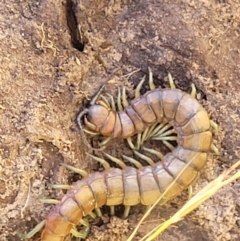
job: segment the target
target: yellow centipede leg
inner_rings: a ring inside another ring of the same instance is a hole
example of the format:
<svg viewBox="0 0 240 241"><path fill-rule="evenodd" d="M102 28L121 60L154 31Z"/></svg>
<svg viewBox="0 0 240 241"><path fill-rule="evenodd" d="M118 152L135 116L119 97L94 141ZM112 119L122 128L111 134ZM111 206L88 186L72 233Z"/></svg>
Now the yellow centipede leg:
<svg viewBox="0 0 240 241"><path fill-rule="evenodd" d="M213 128L216 133L217 133L219 128L218 129L218 124L212 120L210 120L210 124L212 128Z"/></svg>
<svg viewBox="0 0 240 241"><path fill-rule="evenodd" d="M42 221L35 226L32 230L25 235L23 234L19 234L20 238L23 239L29 239L31 238L43 228L45 224L45 220L43 221Z"/></svg>
<svg viewBox="0 0 240 241"><path fill-rule="evenodd" d="M61 201L55 199L51 199L39 198L39 201L44 204L57 204Z"/></svg>
<svg viewBox="0 0 240 241"><path fill-rule="evenodd" d="M48 186L54 189L68 190L72 187L70 185L66 184L48 184Z"/></svg>
<svg viewBox="0 0 240 241"><path fill-rule="evenodd" d="M124 206L124 212L122 216L123 219L127 218L129 216L130 208L132 207L125 205Z"/></svg>
<svg viewBox="0 0 240 241"><path fill-rule="evenodd" d="M141 163L134 159L124 155L122 155L123 158L136 166L138 169L143 167Z"/></svg>
<svg viewBox="0 0 240 241"><path fill-rule="evenodd" d="M144 82L146 78L146 76L144 76L140 82L135 90L135 98L139 98L141 95L140 91Z"/></svg>
<svg viewBox="0 0 240 241"><path fill-rule="evenodd" d="M171 74L169 72L168 74L168 78L171 90L172 89L176 89L176 87L174 83L174 81Z"/></svg>
<svg viewBox="0 0 240 241"><path fill-rule="evenodd" d="M220 155L220 153L217 147L213 144L211 144L211 149L216 155Z"/></svg>
<svg viewBox="0 0 240 241"><path fill-rule="evenodd" d="M127 167L127 166L122 160L112 156L104 152L103 153L104 155L112 161L118 165L123 169Z"/></svg>
<svg viewBox="0 0 240 241"><path fill-rule="evenodd" d="M110 166L108 162L102 158L100 158L96 156L92 155L88 153L85 153L89 156L94 160L98 162L103 165L104 169L106 170L110 169Z"/></svg>
<svg viewBox="0 0 240 241"><path fill-rule="evenodd" d="M122 104L124 108L128 106L129 106L129 104L127 100L126 93L126 89L124 85L122 88Z"/></svg>
<svg viewBox="0 0 240 241"><path fill-rule="evenodd" d="M138 156L140 158L146 161L149 165L153 166L154 165L154 161L149 157L136 151L134 151L134 154Z"/></svg>
<svg viewBox="0 0 240 241"><path fill-rule="evenodd" d="M87 236L90 230L89 225L89 223L87 219L81 219L79 223L84 226L85 226L85 230L83 230L80 232L78 231L74 228L71 229L70 232L73 236L78 237L76 238L86 239Z"/></svg>
<svg viewBox="0 0 240 241"><path fill-rule="evenodd" d="M119 111L122 111L123 109L121 101L121 92L119 87L118 89L118 93L117 102L117 106Z"/></svg>
<svg viewBox="0 0 240 241"><path fill-rule="evenodd" d="M88 173L84 170L79 168L73 167L75 166L68 165L64 163L61 163L61 165L74 172L82 176L83 177L89 176L88 175Z"/></svg>
<svg viewBox="0 0 240 241"><path fill-rule="evenodd" d="M104 138L103 141L99 142L98 144L99 146L103 146L104 147L109 141L113 139L112 137L106 137L108 138Z"/></svg>
<svg viewBox="0 0 240 241"><path fill-rule="evenodd" d="M80 232L75 229L72 228L70 231L71 234L75 237L82 239L86 239L87 236L89 232L88 230L84 230Z"/></svg>
<svg viewBox="0 0 240 241"><path fill-rule="evenodd" d="M106 94L109 96L110 100L110 105L112 110L115 111L116 111L116 107L114 99L112 95L108 93Z"/></svg>
<svg viewBox="0 0 240 241"><path fill-rule="evenodd" d="M113 216L115 215L115 207L113 206L109 206L110 208L110 215Z"/></svg>
<svg viewBox="0 0 240 241"><path fill-rule="evenodd" d="M110 104L106 97L102 95L100 95L100 96L102 100L105 104L106 107L110 108ZM99 100L99 102L100 102L100 101ZM102 102L101 101L101 103L102 103Z"/></svg>
<svg viewBox="0 0 240 241"><path fill-rule="evenodd" d="M191 94L190 95L194 98L196 98L196 93L197 93L195 85L192 83L191 86Z"/></svg>
<svg viewBox="0 0 240 241"><path fill-rule="evenodd" d="M156 88L153 81L153 75L152 71L150 67L148 67L149 73L149 84L150 90L154 90Z"/></svg>
<svg viewBox="0 0 240 241"><path fill-rule="evenodd" d="M147 152L155 155L161 160L162 160L164 156L161 152L151 149L144 147L143 146L143 150Z"/></svg>

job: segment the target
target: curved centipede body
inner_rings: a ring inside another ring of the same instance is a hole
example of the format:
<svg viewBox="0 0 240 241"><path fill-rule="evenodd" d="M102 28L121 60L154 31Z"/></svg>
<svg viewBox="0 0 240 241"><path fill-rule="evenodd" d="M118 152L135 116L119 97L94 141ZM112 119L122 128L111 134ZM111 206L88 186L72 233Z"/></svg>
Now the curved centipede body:
<svg viewBox="0 0 240 241"><path fill-rule="evenodd" d="M179 146L177 149L165 156L162 162L158 162L152 166L146 166L139 169L129 166L123 169L111 168L103 172L96 172L77 182L67 193L62 199L60 203L53 208L46 218L44 230L42 232L41 241L63 241L65 236L69 234L70 230L77 225L82 217L87 215L94 209L104 205L113 206L121 204L127 207L136 205L140 203L147 206L155 203L158 199L175 180L174 185L165 193L160 203L162 203L174 197L187 187L197 178L199 170L203 167L207 159L207 153L187 150ZM183 173L177 177L180 172Z"/></svg>
<svg viewBox="0 0 240 241"><path fill-rule="evenodd" d="M90 129L104 136L108 136L113 138L118 137L126 138L134 135L134 134L143 132L146 127L158 122L160 123L166 121L172 124L177 134L177 143L187 150L209 152L212 140L212 134L210 130L210 120L206 111L199 102L190 95L177 89L156 89L148 92L139 98L133 100L130 105L126 107L123 111L114 111L105 105L97 104L93 105L89 108L87 117L85 117L85 122Z"/></svg>
<svg viewBox="0 0 240 241"><path fill-rule="evenodd" d="M199 172L207 161L207 155L211 148L212 139L211 124L210 120L206 111L198 101L190 95L179 90L175 89L154 89L135 99L123 111L114 111L104 104L93 104L89 109L85 118L85 122L88 128L105 136L126 138L137 133L141 133L148 126L157 122L168 121L173 126L177 136L177 142L178 146L171 152L164 156L162 160L154 164L139 168L126 166L122 169L116 168L111 168L104 171L91 174L76 183L72 187L46 217L45 226L40 237L42 241L63 241L65 237L75 225L77 225L82 218L90 213L93 209L98 208L104 205L113 206L122 204L126 207L134 206L140 203L147 206L155 203L162 196L159 203L160 205L179 194L182 190L188 187L197 179Z"/></svg>

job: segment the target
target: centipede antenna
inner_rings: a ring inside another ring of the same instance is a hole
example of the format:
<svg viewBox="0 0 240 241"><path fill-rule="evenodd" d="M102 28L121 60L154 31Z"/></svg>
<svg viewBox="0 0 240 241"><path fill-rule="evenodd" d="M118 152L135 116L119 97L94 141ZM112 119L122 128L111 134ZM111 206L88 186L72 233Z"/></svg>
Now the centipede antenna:
<svg viewBox="0 0 240 241"><path fill-rule="evenodd" d="M85 153L89 156L94 160L98 162L103 166L105 170L110 169L110 167L109 163L105 160L96 156L92 155L88 153Z"/></svg>
<svg viewBox="0 0 240 241"><path fill-rule="evenodd" d="M127 165L120 159L114 157L104 152L103 153L104 155L112 161L118 165L123 169L127 167Z"/></svg>
<svg viewBox="0 0 240 241"><path fill-rule="evenodd" d="M211 144L211 149L216 155L220 155L220 153L217 147L213 144Z"/></svg>
<svg viewBox="0 0 240 241"><path fill-rule="evenodd" d="M140 91L144 82L146 78L146 75L144 75L142 79L138 85L135 90L135 98L139 98L141 94L140 95Z"/></svg>
<svg viewBox="0 0 240 241"><path fill-rule="evenodd" d="M29 239L31 238L37 233L45 226L45 222L47 221L44 220L42 221L35 226L32 230L25 235L20 235L20 238L25 239Z"/></svg>
<svg viewBox="0 0 240 241"><path fill-rule="evenodd" d="M60 203L60 201L55 199L49 199L39 198L39 201L44 204L56 204Z"/></svg>
<svg viewBox="0 0 240 241"><path fill-rule="evenodd" d="M124 85L122 88L122 103L123 107L125 107L129 106L129 105L126 95L126 88Z"/></svg>
<svg viewBox="0 0 240 241"><path fill-rule="evenodd" d="M106 85L115 73L120 70L120 66L119 68L117 68L114 70L113 71L110 75L104 82L103 84L99 89L90 102L90 105L94 105L96 101L99 97L101 93L105 87Z"/></svg>
<svg viewBox="0 0 240 241"><path fill-rule="evenodd" d="M117 106L119 111L122 111L123 109L121 102L121 92L119 87L118 89L118 93L117 102Z"/></svg>
<svg viewBox="0 0 240 241"><path fill-rule="evenodd" d="M153 160L149 157L145 156L147 155L142 154L137 151L134 151L135 156L136 155L147 162L150 166L153 166L155 164Z"/></svg>
<svg viewBox="0 0 240 241"><path fill-rule="evenodd" d="M140 68L138 69L133 71L127 74L122 76L123 77L128 79L134 74L140 71L142 69Z"/></svg>
<svg viewBox="0 0 240 241"><path fill-rule="evenodd" d="M153 73L150 67L148 67L149 73L149 84L150 90L154 90L156 88L153 81Z"/></svg>
<svg viewBox="0 0 240 241"><path fill-rule="evenodd" d="M168 74L168 78L171 90L172 89L176 89L176 87L174 83L174 81L171 74L169 72Z"/></svg>
<svg viewBox="0 0 240 241"><path fill-rule="evenodd" d="M79 168L73 167L75 166L68 165L64 163L61 163L61 165L74 172L75 173L77 173L83 177L85 177L89 175L88 172L87 172L84 170Z"/></svg>
<svg viewBox="0 0 240 241"><path fill-rule="evenodd" d="M123 158L134 165L138 168L141 168L142 166L142 164L136 160L127 156L123 155L122 156Z"/></svg>
<svg viewBox="0 0 240 241"><path fill-rule="evenodd" d="M68 190L72 187L70 185L66 184L48 184L48 186L54 189L57 189Z"/></svg>
<svg viewBox="0 0 240 241"><path fill-rule="evenodd" d="M124 212L122 216L123 219L126 219L129 215L130 210L131 206L125 205L124 206Z"/></svg>
<svg viewBox="0 0 240 241"><path fill-rule="evenodd" d="M197 94L196 88L193 82L191 85L191 94L190 95L194 98L196 98L196 92Z"/></svg>
<svg viewBox="0 0 240 241"><path fill-rule="evenodd" d="M105 93L109 96L110 100L110 105L112 110L115 111L116 111L116 108L114 99L112 95L108 93Z"/></svg>
<svg viewBox="0 0 240 241"><path fill-rule="evenodd" d="M151 149L144 147L142 149L147 152L155 155L161 160L163 160L164 156L161 152Z"/></svg>

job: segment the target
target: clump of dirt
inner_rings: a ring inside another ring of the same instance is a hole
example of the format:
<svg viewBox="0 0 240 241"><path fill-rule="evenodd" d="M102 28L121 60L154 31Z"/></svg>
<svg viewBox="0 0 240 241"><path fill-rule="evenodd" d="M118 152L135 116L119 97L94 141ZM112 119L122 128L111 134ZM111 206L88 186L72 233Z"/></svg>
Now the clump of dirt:
<svg viewBox="0 0 240 241"><path fill-rule="evenodd" d="M239 38L240 4L238 0L218 1L202 0L152 1L104 1L69 0L61 2L49 0L27 2L10 0L0 5L0 56L1 61L0 80L0 211L1 240L19 240L19 233L28 232L39 222L45 218L51 207L39 202L39 197L51 197L60 199L64 193L48 187L48 183L65 183L76 178L60 164L65 163L93 172L99 167L85 154L88 150L82 142L76 123L76 117L79 111L85 108L85 100L89 100L113 69L121 66L121 71L115 75L106 87L105 92L116 94L117 88L126 83L129 94L133 97L133 89L144 75L148 73L148 66L153 70L155 85L168 88L166 77L170 71L178 88L189 92L191 83L196 85L198 93L197 97L220 127L220 132L215 134L214 141L221 153L218 157L211 154L196 187L196 191L214 178L237 160L240 156L239 108L240 104L239 84L240 72ZM158 240L240 240L239 221L240 188L238 183L233 183L202 205L198 210L163 234ZM135 226L139 219L137 208L127 221L114 219L100 227L93 227L88 240L126 240L129 229ZM152 214L136 238L141 237L150 229L177 210L187 200L184 194L165 206L160 208ZM119 157L123 154L132 155L126 144L116 142L107 148L108 153ZM123 76L137 69L141 70L129 78ZM36 234L31 240L38 241L40 234ZM69 236L66 240L74 239Z"/></svg>

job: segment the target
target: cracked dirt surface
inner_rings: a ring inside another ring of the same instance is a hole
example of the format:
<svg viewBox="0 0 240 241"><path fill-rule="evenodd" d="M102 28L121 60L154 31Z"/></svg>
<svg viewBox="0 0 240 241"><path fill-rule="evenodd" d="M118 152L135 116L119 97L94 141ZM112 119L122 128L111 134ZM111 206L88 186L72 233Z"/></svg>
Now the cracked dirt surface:
<svg viewBox="0 0 240 241"><path fill-rule="evenodd" d="M112 70L119 66L121 70L106 87L106 92L114 94L122 83L126 84L130 95L142 76L148 72L147 68L152 67L156 86L169 87L166 78L168 71L172 74L179 89L189 92L191 83L195 83L198 93L197 97L208 111L212 119L219 124L220 131L213 140L222 153L219 157L210 154L208 162L195 186L195 192L218 176L222 171L239 159L240 155L239 107L240 103L240 56L239 52L240 46L240 4L238 0L215 1L211 0L143 1L86 1L69 0L65 1L42 0L28 2L22 1L4 0L0 7L0 58L1 62L0 77L0 211L0 234L1 240L13 241L20 240L18 234L27 232L45 217L51 207L40 203L38 197L51 197L59 199L65 191L53 190L48 187L48 183L70 183L78 178L59 164L63 162L93 172L100 168L86 155L87 149L81 140L76 123L77 113L84 108L83 103L93 95ZM158 240L192 240L212 241L239 240L240 185L238 181L223 189L182 221L165 232ZM106 217L91 228L88 240L125 240L142 215L143 207L136 206L127 220ZM135 238L137 241L158 223L170 216L183 205L187 198L186 191L183 194L164 206L157 209L146 221ZM114 141L107 149L108 153L120 157L122 153L133 155L125 143ZM142 69L129 79L121 77L138 68ZM40 240L38 234L30 240L35 241ZM65 240L79 240L68 236Z"/></svg>

